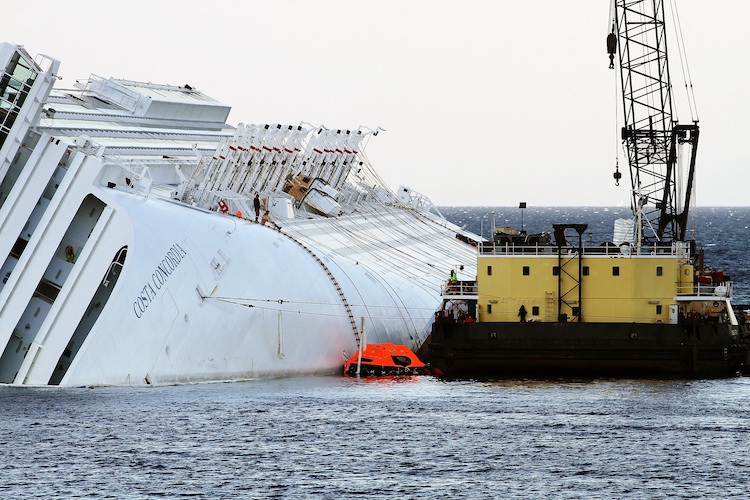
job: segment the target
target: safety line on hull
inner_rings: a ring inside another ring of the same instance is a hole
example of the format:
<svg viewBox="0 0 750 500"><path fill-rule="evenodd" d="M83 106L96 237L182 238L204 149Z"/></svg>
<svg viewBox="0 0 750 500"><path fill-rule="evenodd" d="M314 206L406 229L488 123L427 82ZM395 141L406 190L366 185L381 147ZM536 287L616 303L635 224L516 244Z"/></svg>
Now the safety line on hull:
<svg viewBox="0 0 750 500"><path fill-rule="evenodd" d="M383 205L380 213L360 214L363 219L362 223L343 222L338 219L332 219L329 223L338 228L337 234L348 236L351 242L345 248L370 253L376 249L398 264L391 266L389 270L425 287L433 287L435 280L427 278L434 275L439 266L443 266L446 273L455 265L455 252L451 252L451 247L437 237L451 233L448 228L439 224L413 209L407 211L403 209L396 210ZM414 248L404 246L400 242L409 241L419 234L423 242L429 242L429 252L420 256ZM388 282L382 282L383 287L389 292L395 303L400 301L406 309L401 296L393 290ZM419 333L412 317L404 315L404 322L409 330ZM340 253L338 247L319 240L314 241L327 250ZM339 237L336 242L345 242ZM426 255L430 260L423 259Z"/></svg>
<svg viewBox="0 0 750 500"><path fill-rule="evenodd" d="M251 302L257 300L249 298L217 297L205 297L206 300L213 300L239 306L267 311L281 311L287 313L294 313L302 315L330 317L337 317L341 318L349 316L343 314L327 313L316 311L295 310L287 308L280 308L243 303L243 301ZM403 316L395 316L371 315L372 318L382 321L396 321L403 323L404 319ZM276 302L280 304L295 303L291 301L272 301L258 300L258 302L267 302L272 303ZM413 307L414 310L434 311L434 308L421 307ZM370 306L374 307L395 309L398 306ZM318 305L336 306L339 304L322 303ZM295 302L298 304L315 304L317 303ZM357 305L361 308L365 305Z"/></svg>
<svg viewBox="0 0 750 500"><path fill-rule="evenodd" d="M325 271L332 283L338 292L347 313L358 348L361 348L361 343L360 334L357 328L356 323L350 304L349 304L343 291L337 280L330 270L320 258L305 245L292 236L284 233L288 238L297 244L311 255Z"/></svg>
<svg viewBox="0 0 750 500"><path fill-rule="evenodd" d="M402 276L424 288L435 286L435 273L439 267L444 267L445 272L456 265L456 251L455 244L448 244L441 238L455 232L452 229L433 220L416 210L399 210L383 205L378 212L358 213L362 220L355 219L343 221L335 217L329 221L338 231L325 232L334 238L334 243L305 234L313 239L311 246L325 252L329 251L341 255L350 255L340 249L352 250L356 253L383 253L394 264L389 267L389 271ZM413 341L419 346L429 331L417 327L413 316L401 313L402 320ZM407 308L401 296L393 288L389 282L381 279L378 274L378 281L394 302L401 304L403 312ZM414 239L415 235L428 245L427 251L402 244ZM315 229L323 229L323 224L311 223Z"/></svg>
<svg viewBox="0 0 750 500"><path fill-rule="evenodd" d="M348 244L349 249L355 248L364 252L370 252L375 248L387 253L390 259L397 259L403 264L390 268L394 272L399 272L406 277L427 286L434 286L433 282L425 277L434 273L438 269L435 264L416 256L413 249L406 249L399 245L398 241L408 241L418 234L431 243L430 255L434 261L441 262L446 265L445 273L455 264L455 254L437 237L451 233L449 229L434 222L415 210L409 209L413 216L407 216L405 210L395 210L383 205L382 210L384 214L360 214L365 224L356 224L342 223L336 219L331 222L339 228L340 234L348 235L354 243ZM338 253L338 248L316 239L316 243L327 249ZM391 232L386 241L382 238L385 228ZM411 272L400 272L408 268Z"/></svg>
<svg viewBox="0 0 750 500"><path fill-rule="evenodd" d="M406 313L407 307L400 294L398 294L387 280L382 279L382 276L378 273L377 275L382 287L395 303L400 303L402 307L400 310ZM419 338L419 330L415 324L412 316L408 314L402 314L402 318L407 332L415 332L416 339L409 333L409 336L418 347L425 340ZM393 251L400 252L404 257L409 255L393 245L379 243L375 237L365 228L361 233L361 237L365 238L369 237L374 240L371 245L386 249L389 254ZM353 237L355 232L350 229L343 224L337 219L333 219L332 224L339 228L339 232L351 234Z"/></svg>
<svg viewBox="0 0 750 500"><path fill-rule="evenodd" d="M338 306L338 304L327 302L305 301L282 299L266 299L247 297L215 296L209 296L205 299L217 300L235 304L246 305L249 307L263 307L246 304L240 304L240 301L251 302L261 302L285 304L297 304L321 306ZM399 306L393 305L354 304L350 303L351 306L366 307L375 309L379 308L384 309L395 309ZM434 308L430 307L409 306L410 309L423 310L434 310Z"/></svg>

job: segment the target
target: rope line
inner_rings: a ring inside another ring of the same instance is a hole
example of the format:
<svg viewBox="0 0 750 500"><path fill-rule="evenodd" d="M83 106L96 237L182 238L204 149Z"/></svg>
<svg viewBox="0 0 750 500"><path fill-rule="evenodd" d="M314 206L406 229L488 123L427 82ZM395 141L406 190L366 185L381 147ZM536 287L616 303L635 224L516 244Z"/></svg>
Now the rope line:
<svg viewBox="0 0 750 500"><path fill-rule="evenodd" d="M284 304L301 305L326 306L331 307L340 307L342 304L326 302L298 301L279 299L264 299L237 297L205 297L206 300L215 300L250 307L263 307L242 303L245 302L259 302ZM356 307L365 307L377 309L402 309L397 304L391 305L354 304L349 302L350 305ZM424 310L433 310L434 308L425 307L409 306L409 309Z"/></svg>
<svg viewBox="0 0 750 500"><path fill-rule="evenodd" d="M673 0L670 4L671 13L674 21L675 31L678 47L678 51L689 109L692 121L697 123L699 121L697 108L688 59L679 14L676 3Z"/></svg>
<svg viewBox="0 0 750 500"><path fill-rule="evenodd" d="M339 314L314 311L308 311L269 307L265 306L258 306L251 304L245 304L231 300L226 300L210 297L206 297L206 299L214 299L226 303L243 307L258 309L262 311L270 311L299 314L302 315L329 317L346 318L350 317L346 314ZM404 318L401 316L393 316L371 315L369 316L373 319L388 321L394 321L403 322ZM432 308L421 308L415 307L409 309L431 311L435 310Z"/></svg>

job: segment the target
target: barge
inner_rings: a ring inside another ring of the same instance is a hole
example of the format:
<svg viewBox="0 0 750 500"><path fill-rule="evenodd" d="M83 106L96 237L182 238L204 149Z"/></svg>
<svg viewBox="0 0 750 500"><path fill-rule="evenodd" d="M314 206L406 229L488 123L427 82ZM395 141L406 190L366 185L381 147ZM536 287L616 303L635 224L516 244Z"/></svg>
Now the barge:
<svg viewBox="0 0 750 500"><path fill-rule="evenodd" d="M691 244L686 242L632 248L630 244L593 246L571 245L566 234L577 230L579 239L586 225L562 224L553 226L559 238L553 242L545 235L528 236L523 234L507 242L485 242L478 250L476 281L457 281L446 284L442 290L443 306L436 316L431 338L431 363L447 376L552 376L583 375L587 376L674 377L731 376L743 371L747 366L748 344L743 317L731 305L732 282L725 273L696 267L691 257Z"/></svg>
<svg viewBox="0 0 750 500"><path fill-rule="evenodd" d="M689 123L678 124L670 79L664 3L641 0L613 0L611 31L605 39L615 85L621 92L624 121L619 136L629 169L632 219L616 220L612 240L597 246L582 244L586 223L554 224L552 233L529 234L509 228L494 229L492 242L482 242L478 249L476 282L451 282L442 290L443 306L435 318L431 336L432 364L448 376L541 375L706 376L731 376L744 371L748 362L748 341L744 314L738 318L731 304L732 282L724 273L708 269L687 230L693 198L699 127L691 91L685 96L692 116ZM613 177L618 187L622 177L617 160Z"/></svg>

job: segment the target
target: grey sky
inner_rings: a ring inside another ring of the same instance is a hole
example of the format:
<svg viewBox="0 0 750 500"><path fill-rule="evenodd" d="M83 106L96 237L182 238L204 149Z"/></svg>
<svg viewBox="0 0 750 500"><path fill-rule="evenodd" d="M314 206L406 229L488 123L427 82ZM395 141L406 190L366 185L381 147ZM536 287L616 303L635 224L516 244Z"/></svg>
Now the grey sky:
<svg viewBox="0 0 750 500"><path fill-rule="evenodd" d="M614 71L608 69L605 39L609 29L609 0L394 1L141 1L116 2L36 0L18 3L3 12L2 40L24 45L31 54L44 53L61 61L62 83L68 86L92 73L158 83L189 84L233 107L230 122L298 124L301 120L334 128L383 127L386 131L371 140L366 150L377 171L393 189L402 184L429 196L438 205L516 205L520 200L536 206L572 205L629 205L628 178L616 189L613 178L620 112L615 110ZM675 0L678 6L701 124L696 192L698 205L749 205L748 156L744 150L745 123L750 115L748 92L750 62L744 41L750 3L744 0ZM684 87L675 50L670 57L674 87ZM681 109L680 120L689 122L688 109ZM627 166L621 157L620 170L628 176Z"/></svg>

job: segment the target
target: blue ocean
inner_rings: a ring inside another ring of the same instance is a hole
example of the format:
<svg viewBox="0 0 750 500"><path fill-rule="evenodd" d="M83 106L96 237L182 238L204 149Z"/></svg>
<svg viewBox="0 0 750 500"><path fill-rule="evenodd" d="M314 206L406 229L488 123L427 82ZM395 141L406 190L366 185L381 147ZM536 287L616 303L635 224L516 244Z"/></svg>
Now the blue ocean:
<svg viewBox="0 0 750 500"><path fill-rule="evenodd" d="M0 386L0 498L21 498L481 498L747 498L750 493L748 451L750 447L750 378L695 380L545 379L443 381L432 377L366 380L330 376L147 388L35 389ZM750 260L744 244L750 234L750 208L697 208L694 235L710 266L725 269L735 281L735 303L749 303ZM614 218L629 216L625 208L528 208L522 214L526 231L548 231L557 222L588 223L593 241L610 240ZM518 208L445 208L440 211L457 224L489 236L492 225L522 225Z"/></svg>

